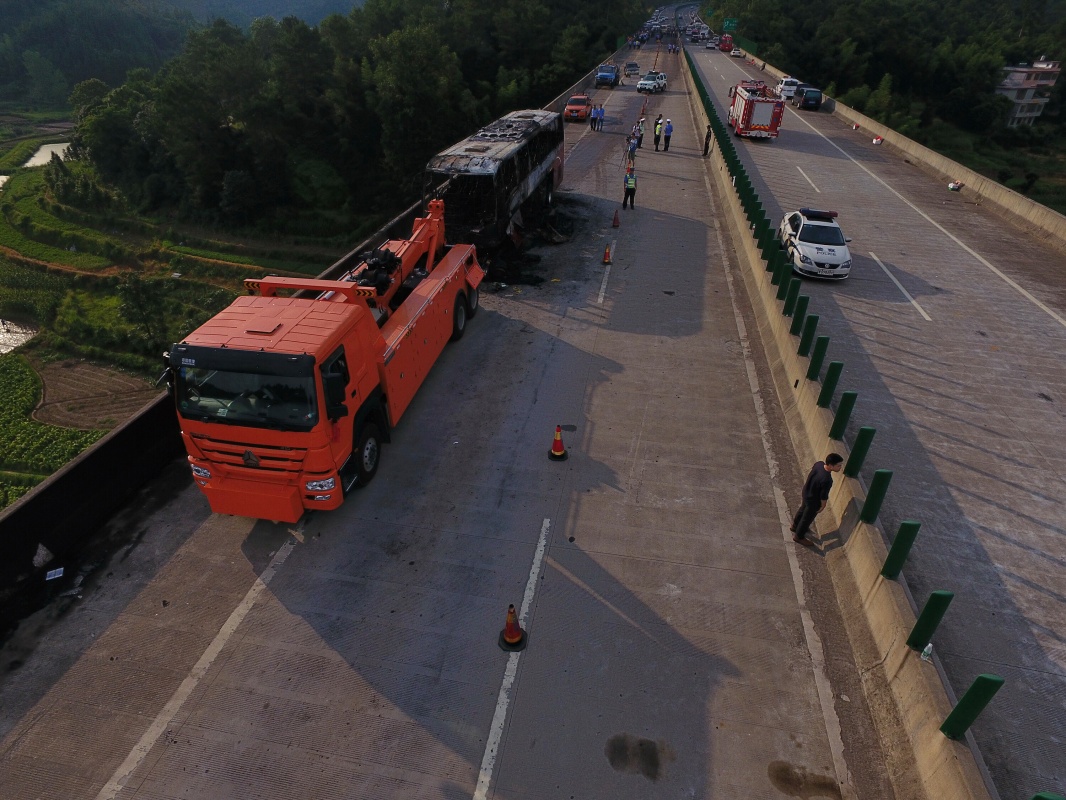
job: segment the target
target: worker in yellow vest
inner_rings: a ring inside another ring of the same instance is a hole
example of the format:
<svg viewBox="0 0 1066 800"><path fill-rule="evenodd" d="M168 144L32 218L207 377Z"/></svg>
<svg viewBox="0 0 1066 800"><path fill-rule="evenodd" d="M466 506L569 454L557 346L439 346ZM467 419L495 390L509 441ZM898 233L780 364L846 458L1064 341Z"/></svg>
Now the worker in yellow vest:
<svg viewBox="0 0 1066 800"><path fill-rule="evenodd" d="M655 150L659 152L659 146L662 134L663 124L662 116L660 113L654 124L653 133Z"/></svg>
<svg viewBox="0 0 1066 800"><path fill-rule="evenodd" d="M636 186L636 179L634 169L632 166L628 168L624 178L624 190L623 209L625 209L628 200L630 210L634 209L634 205Z"/></svg>

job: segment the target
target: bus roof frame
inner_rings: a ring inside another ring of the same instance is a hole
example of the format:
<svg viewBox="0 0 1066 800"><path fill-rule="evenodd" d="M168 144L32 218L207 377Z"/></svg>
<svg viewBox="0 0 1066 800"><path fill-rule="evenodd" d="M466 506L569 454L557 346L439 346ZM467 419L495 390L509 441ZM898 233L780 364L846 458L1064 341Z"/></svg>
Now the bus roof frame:
<svg viewBox="0 0 1066 800"><path fill-rule="evenodd" d="M452 175L467 174L494 175L498 169L501 162L506 159L516 144L526 141L560 116L557 112L538 110L522 110L512 112L432 157L426 167L426 171Z"/></svg>

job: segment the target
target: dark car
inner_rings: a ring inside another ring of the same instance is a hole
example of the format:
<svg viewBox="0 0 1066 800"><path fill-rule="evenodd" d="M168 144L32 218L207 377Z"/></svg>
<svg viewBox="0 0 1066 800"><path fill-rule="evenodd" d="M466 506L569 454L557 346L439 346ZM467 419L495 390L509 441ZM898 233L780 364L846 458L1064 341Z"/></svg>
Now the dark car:
<svg viewBox="0 0 1066 800"><path fill-rule="evenodd" d="M821 90L815 87L805 84L801 84L796 87L794 94L789 100L795 107L802 109L819 110L823 101L823 96Z"/></svg>

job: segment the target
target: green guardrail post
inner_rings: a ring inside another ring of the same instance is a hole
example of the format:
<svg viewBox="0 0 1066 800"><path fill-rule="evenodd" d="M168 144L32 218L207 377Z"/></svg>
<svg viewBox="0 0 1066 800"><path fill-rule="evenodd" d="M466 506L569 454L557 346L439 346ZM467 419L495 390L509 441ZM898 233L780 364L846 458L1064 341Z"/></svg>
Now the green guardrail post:
<svg viewBox="0 0 1066 800"><path fill-rule="evenodd" d="M798 355L805 357L809 355L814 338L819 320L819 316L811 314L806 317L798 349Z"/></svg>
<svg viewBox="0 0 1066 800"><path fill-rule="evenodd" d="M901 523L882 568L880 574L887 579L893 579L897 578L908 556L920 528L921 522L913 520L906 520Z"/></svg>
<svg viewBox="0 0 1066 800"><path fill-rule="evenodd" d="M1004 679L998 676L990 674L981 674L976 679L940 727L940 731L947 737L951 739L960 739L995 695L1004 683Z"/></svg>
<svg viewBox="0 0 1066 800"><path fill-rule="evenodd" d="M876 520L893 474L893 470L880 469L875 471L867 496L859 515L860 520L871 525Z"/></svg>
<svg viewBox="0 0 1066 800"><path fill-rule="evenodd" d="M790 271L786 265L783 264L779 266L780 274L779 272L778 289L776 295L776 300L784 300L786 296L791 278Z"/></svg>
<svg viewBox="0 0 1066 800"><path fill-rule="evenodd" d="M859 429L855 443L850 450L850 454L843 471L845 476L853 478L857 476L867 455L876 431L874 427L864 426Z"/></svg>
<svg viewBox="0 0 1066 800"><path fill-rule="evenodd" d="M772 261L771 281L771 285L777 287L780 283L783 276L783 260L777 259Z"/></svg>
<svg viewBox="0 0 1066 800"><path fill-rule="evenodd" d="M799 335L803 327L805 320L809 303L810 297L806 295L800 295L797 299L796 306L793 315L790 330L790 335Z"/></svg>
<svg viewBox="0 0 1066 800"><path fill-rule="evenodd" d="M1066 800L1063 796L1056 794L1048 792L1041 792L1032 797L1031 800Z"/></svg>
<svg viewBox="0 0 1066 800"><path fill-rule="evenodd" d="M776 248L764 242L760 244L760 253L766 268L773 272L777 270L776 259L777 259Z"/></svg>
<svg viewBox="0 0 1066 800"><path fill-rule="evenodd" d="M791 317L795 309L800 289L801 282L798 278L789 277L787 281L788 285L782 312L784 317Z"/></svg>
<svg viewBox="0 0 1066 800"><path fill-rule="evenodd" d="M785 254L781 254L782 256L779 260L777 265L779 272L778 285L788 280L792 275L792 265Z"/></svg>
<svg viewBox="0 0 1066 800"><path fill-rule="evenodd" d="M822 383L822 387L817 401L817 405L822 408L829 408L839 380L843 367L843 363L838 361L831 361L827 368L825 377Z"/></svg>
<svg viewBox="0 0 1066 800"><path fill-rule="evenodd" d="M818 336L815 341L811 352L809 365L806 374L807 380L817 380L820 374L821 369L830 341L830 337L826 336Z"/></svg>
<svg viewBox="0 0 1066 800"><path fill-rule="evenodd" d="M920 652L928 645L954 596L950 591L939 590L931 593L910 633L906 642L907 646L913 650Z"/></svg>
<svg viewBox="0 0 1066 800"><path fill-rule="evenodd" d="M766 270L768 272L774 273L777 271L780 262L785 254L781 253L777 255L772 255L771 258L767 259Z"/></svg>
<svg viewBox="0 0 1066 800"><path fill-rule="evenodd" d="M857 392L853 391L845 391L842 394L829 434L829 438L835 440L842 440L857 398Z"/></svg>

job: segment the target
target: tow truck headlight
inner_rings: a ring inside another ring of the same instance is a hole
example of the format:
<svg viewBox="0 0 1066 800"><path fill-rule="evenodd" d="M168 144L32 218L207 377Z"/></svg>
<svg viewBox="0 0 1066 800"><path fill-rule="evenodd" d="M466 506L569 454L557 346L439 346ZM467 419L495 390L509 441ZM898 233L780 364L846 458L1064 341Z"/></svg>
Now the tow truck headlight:
<svg viewBox="0 0 1066 800"><path fill-rule="evenodd" d="M334 489L336 484L336 479L332 477L324 480L309 481L305 484L307 491L313 492L326 491Z"/></svg>
<svg viewBox="0 0 1066 800"><path fill-rule="evenodd" d="M806 255L799 253L799 257L800 263L810 265L813 263L811 258Z"/></svg>
<svg viewBox="0 0 1066 800"><path fill-rule="evenodd" d="M190 467L195 477L205 479L210 479L212 476L211 472L206 468L194 464Z"/></svg>

